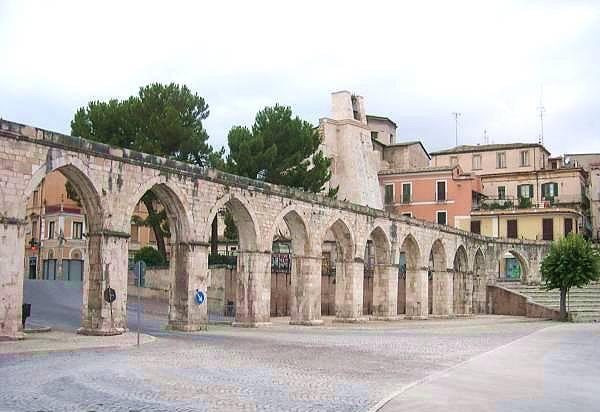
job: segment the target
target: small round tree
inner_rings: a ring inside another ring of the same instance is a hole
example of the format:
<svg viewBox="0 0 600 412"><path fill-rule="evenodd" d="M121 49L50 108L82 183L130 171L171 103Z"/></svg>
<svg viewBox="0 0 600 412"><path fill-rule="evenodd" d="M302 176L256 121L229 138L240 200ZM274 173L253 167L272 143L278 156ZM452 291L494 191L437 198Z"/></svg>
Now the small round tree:
<svg viewBox="0 0 600 412"><path fill-rule="evenodd" d="M566 297L570 288L575 287L582 287L593 281L598 281L600 278L600 253L593 247L592 243L583 238L581 235L570 233L569 235L551 244L550 251L548 255L543 259L541 268L543 281L547 290L560 289L560 316L561 320L567 320L566 301Z"/></svg>
<svg viewBox="0 0 600 412"><path fill-rule="evenodd" d="M166 261L164 257L158 250L154 248L149 246L145 246L136 252L134 256L134 261L136 262L140 261L144 261L147 266L150 267L162 266L166 265Z"/></svg>

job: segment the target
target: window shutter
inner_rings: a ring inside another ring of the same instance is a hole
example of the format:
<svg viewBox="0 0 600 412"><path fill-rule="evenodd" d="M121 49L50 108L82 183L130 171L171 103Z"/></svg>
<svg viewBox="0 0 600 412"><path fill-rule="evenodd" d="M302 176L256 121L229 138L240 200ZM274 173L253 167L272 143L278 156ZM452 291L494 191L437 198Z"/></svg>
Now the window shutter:
<svg viewBox="0 0 600 412"><path fill-rule="evenodd" d="M531 183L529 186L529 198L533 199L534 197L533 189L534 187Z"/></svg>
<svg viewBox="0 0 600 412"><path fill-rule="evenodd" d="M546 197L546 185L545 183L541 185L541 195L542 199L545 199Z"/></svg>
<svg viewBox="0 0 600 412"><path fill-rule="evenodd" d="M559 192L558 194L558 185L557 183L553 183L554 187L554 196L558 196Z"/></svg>
<svg viewBox="0 0 600 412"><path fill-rule="evenodd" d="M517 185L517 197L520 198L522 197L522 191L521 186L523 185Z"/></svg>

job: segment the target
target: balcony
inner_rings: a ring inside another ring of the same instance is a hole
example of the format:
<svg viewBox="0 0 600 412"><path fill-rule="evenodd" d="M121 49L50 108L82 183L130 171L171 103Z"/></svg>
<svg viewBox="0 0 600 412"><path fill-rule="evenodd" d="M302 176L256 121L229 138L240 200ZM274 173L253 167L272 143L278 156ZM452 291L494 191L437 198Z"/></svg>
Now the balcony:
<svg viewBox="0 0 600 412"><path fill-rule="evenodd" d="M559 195L561 196L550 197L548 196L537 203L534 198L508 197L502 199L496 198L484 198L479 200L479 204L473 204L473 211L500 210L505 210L528 209L536 208L540 209L554 207L566 207L578 209L585 205L581 195Z"/></svg>

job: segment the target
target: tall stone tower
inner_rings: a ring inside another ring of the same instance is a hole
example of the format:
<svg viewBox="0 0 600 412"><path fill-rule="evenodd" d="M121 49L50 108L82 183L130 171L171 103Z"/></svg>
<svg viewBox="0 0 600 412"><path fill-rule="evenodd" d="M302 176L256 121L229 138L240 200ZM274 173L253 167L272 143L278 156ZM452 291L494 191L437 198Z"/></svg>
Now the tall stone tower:
<svg viewBox="0 0 600 412"><path fill-rule="evenodd" d="M347 201L379 209L384 208L377 174L379 169L380 159L380 152L374 151L371 139L371 132L367 124L367 118L364 107L363 97L354 95L347 91L332 92L332 118L320 118L320 130L322 138L322 147L324 154L332 159L332 178L330 182L330 187L339 186L338 199Z"/></svg>

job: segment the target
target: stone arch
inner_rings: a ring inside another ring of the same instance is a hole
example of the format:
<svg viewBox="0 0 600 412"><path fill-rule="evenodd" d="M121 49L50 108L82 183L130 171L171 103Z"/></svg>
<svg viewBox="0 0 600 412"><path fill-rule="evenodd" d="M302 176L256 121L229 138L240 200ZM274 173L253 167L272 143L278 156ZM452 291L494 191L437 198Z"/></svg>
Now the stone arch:
<svg viewBox="0 0 600 412"><path fill-rule="evenodd" d="M525 283L528 282L529 278L530 269L527 258L522 254L522 252L514 248L508 248L503 251L501 258L503 261L502 267L506 265L505 258L505 254L510 254L518 261L520 268L520 280ZM506 266L504 269L505 274L507 273Z"/></svg>
<svg viewBox="0 0 600 412"><path fill-rule="evenodd" d="M392 281L391 276L398 277L391 265L391 244L385 232L380 226L376 226L371 232L369 236L372 242L372 248L374 253L372 272L367 265L371 265L371 262L365 262L365 266L363 282L363 314L374 315L378 317L394 317L397 313L397 283ZM370 260L370 251L368 247L366 257ZM367 248L369 244L367 240Z"/></svg>
<svg viewBox="0 0 600 412"><path fill-rule="evenodd" d="M328 231L331 231L338 244L338 249L340 249L342 258L349 261L353 259L354 255L355 247L354 237L353 233L350 229L351 226L346 223L341 217L336 217L325 226L325 230L322 232L320 241L323 243Z"/></svg>
<svg viewBox="0 0 600 412"><path fill-rule="evenodd" d="M335 268L333 273L321 278L322 282L327 280L326 288L322 294L322 309L325 314L331 314L330 307L334 307L336 318L357 319L362 316L362 289L363 267L362 259L355 259L355 248L354 235L347 223L341 217L337 216L330 220L321 234L320 239L321 245L325 244L329 231L333 236L335 247L326 253L330 253L330 265Z"/></svg>
<svg viewBox="0 0 600 412"><path fill-rule="evenodd" d="M89 230L95 232L100 230L102 226L102 220L104 213L99 193L94 183L88 176L88 168L79 158L71 156L62 156L54 158L52 154L57 151L52 148L48 153L48 158L47 162L39 166L33 174L23 194L20 209L24 211L27 200L33 193L47 175L53 172L58 171L70 181L80 198L84 211L87 216L87 223Z"/></svg>
<svg viewBox="0 0 600 412"><path fill-rule="evenodd" d="M451 316L453 312L452 298L453 294L453 280L447 269L447 252L441 239L436 239L433 243L429 255L428 297L429 309L429 313L435 316L444 317Z"/></svg>
<svg viewBox="0 0 600 412"><path fill-rule="evenodd" d="M296 205L289 205L280 212L276 218L267 238L268 240L273 238L277 229L282 222L285 222L290 232L292 243L292 253L297 256L309 255L312 251L312 244L308 226L302 216L297 210Z"/></svg>
<svg viewBox="0 0 600 412"><path fill-rule="evenodd" d="M466 250L464 246L460 245L455 252L453 264L454 296L453 306L455 315L463 315L471 313L472 305L472 273L469 272L469 264Z"/></svg>
<svg viewBox="0 0 600 412"><path fill-rule="evenodd" d="M485 268L485 258L481 248L477 248L476 252L473 258L473 289L472 287L473 304L472 313L477 314L486 313L486 296L487 278Z"/></svg>
<svg viewBox="0 0 600 412"><path fill-rule="evenodd" d="M211 209L202 235L202 240L208 243L211 230L211 225L220 209L226 208L231 212L234 222L238 230L240 251L259 251L259 243L262 238L259 222L253 209L245 198L229 193L219 199Z"/></svg>
<svg viewBox="0 0 600 412"><path fill-rule="evenodd" d="M186 197L173 182L169 181L166 176L160 175L144 181L132 194L128 195L126 213L122 218L121 223L128 233L130 229L131 218L137 205L144 194L149 191L153 192L166 210L169 227L174 229L174 233L178 242L187 242L193 239L192 229L193 225L193 218L187 206Z"/></svg>
<svg viewBox="0 0 600 412"><path fill-rule="evenodd" d="M294 205L289 205L278 214L269 230L266 241L274 241L278 229L284 223L288 230L291 243L289 255L285 253L277 256L272 255L271 274L271 291L270 300L271 316L291 316L291 324L302 324L320 319L320 278L316 277L317 273L311 273L311 259L314 260L308 227L303 218ZM314 286L309 280L311 276L317 278ZM319 293L317 297L309 298L308 294ZM278 259L290 259L283 262ZM318 308L314 306L318 303Z"/></svg>
<svg viewBox="0 0 600 412"><path fill-rule="evenodd" d="M414 309L411 305L415 305L415 299L409 299L409 284L408 280L414 278L415 274L421 269L421 253L419 245L415 238L412 234L408 234L403 240L399 249L398 289L397 296L397 314L411 314Z"/></svg>

